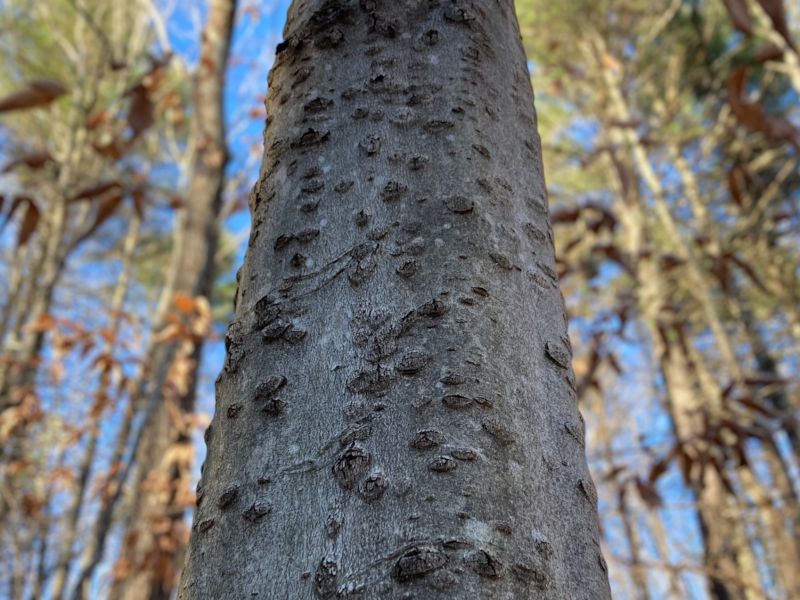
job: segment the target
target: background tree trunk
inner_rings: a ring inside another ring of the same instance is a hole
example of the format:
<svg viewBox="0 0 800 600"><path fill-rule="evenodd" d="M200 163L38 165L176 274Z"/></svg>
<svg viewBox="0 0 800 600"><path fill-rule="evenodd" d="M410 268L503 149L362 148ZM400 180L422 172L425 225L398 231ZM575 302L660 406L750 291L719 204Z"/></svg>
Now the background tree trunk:
<svg viewBox="0 0 800 600"><path fill-rule="evenodd" d="M253 230L240 281L236 319L227 332L227 362L219 380L216 413L208 435L208 452L179 598L311 597L522 598L610 598L606 569L600 550L595 489L585 462L583 423L578 411L564 307L557 283L532 91L512 2L333 1L307 0L292 4L270 81L264 163L251 200Z"/></svg>
<svg viewBox="0 0 800 600"><path fill-rule="evenodd" d="M202 339L198 339L188 347L178 342L158 345L153 362L155 372L145 397L155 397L157 402L147 420L137 455L138 475L134 485L134 500L126 532L123 553L128 574L113 587L110 598L128 600L169 598L175 585L185 543L180 533L185 508L180 498L190 474L184 457L191 454L191 417L194 413L196 380L201 359ZM194 82L193 105L195 112L193 138L194 150L186 207L180 214L173 257L168 308L172 308L172 298L178 294L210 300L214 281L214 266L227 152L223 96L226 70L237 0L212 0L201 46L201 56ZM154 333L164 325L163 315L156 323Z"/></svg>

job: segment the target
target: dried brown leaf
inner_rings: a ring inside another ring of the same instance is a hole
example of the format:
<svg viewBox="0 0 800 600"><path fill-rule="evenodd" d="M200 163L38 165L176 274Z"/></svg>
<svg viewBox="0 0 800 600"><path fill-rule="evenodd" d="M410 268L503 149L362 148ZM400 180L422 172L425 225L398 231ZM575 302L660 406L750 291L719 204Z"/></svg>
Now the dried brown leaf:
<svg viewBox="0 0 800 600"><path fill-rule="evenodd" d="M800 152L800 137L794 127L786 118L770 118L757 103L747 101L744 97L747 75L747 68L742 66L737 68L730 77L728 83L728 89L729 103L733 113L740 122L751 130L762 133L769 140L775 142L785 141L791 144Z"/></svg>
<svg viewBox="0 0 800 600"><path fill-rule="evenodd" d="M104 197L100 202L93 222L83 234L73 242L73 248L78 246L94 234L106 220L110 218L121 204L123 197L120 189L112 195Z"/></svg>
<svg viewBox="0 0 800 600"><path fill-rule="evenodd" d="M150 94L148 89L142 82L133 88L128 94L131 101L127 117L128 124L132 131L133 140L137 137L153 124L154 120L154 106L150 98Z"/></svg>
<svg viewBox="0 0 800 600"><path fill-rule="evenodd" d="M40 211L32 199L28 199L27 208L22 220L18 234L17 247L21 247L25 245L35 231L40 219Z"/></svg>
<svg viewBox="0 0 800 600"><path fill-rule="evenodd" d="M31 169L41 169L47 162L52 160L52 155L46 151L39 151L23 155L8 163L3 169L2 173L8 173L20 166L25 166Z"/></svg>
<svg viewBox="0 0 800 600"><path fill-rule="evenodd" d="M639 478L635 478L635 484L638 492L641 498L645 503L645 504L651 508L656 508L662 506L662 499L654 485Z"/></svg>
<svg viewBox="0 0 800 600"><path fill-rule="evenodd" d="M69 198L68 202L72 202L84 200L92 200L97 199L113 192L113 195L117 195L121 192L122 186L119 181L112 181L102 182L86 188Z"/></svg>
<svg viewBox="0 0 800 600"><path fill-rule="evenodd" d="M723 0L724 3L734 27L749 37L753 34L753 29L751 16L747 4L747 0Z"/></svg>
<svg viewBox="0 0 800 600"><path fill-rule="evenodd" d="M46 79L30 81L26 86L0 99L0 112L8 112L16 110L27 109L47 106L59 97L67 92L66 88L59 82L55 80Z"/></svg>
<svg viewBox="0 0 800 600"><path fill-rule="evenodd" d="M174 295L173 302L176 307L183 313L190 314L194 311L195 307L195 302L193 298L189 295L184 293L179 292Z"/></svg>
<svg viewBox="0 0 800 600"><path fill-rule="evenodd" d="M789 47L796 50L796 48L787 21L786 13L783 4L783 0L757 0L771 20L773 27L784 39Z"/></svg>

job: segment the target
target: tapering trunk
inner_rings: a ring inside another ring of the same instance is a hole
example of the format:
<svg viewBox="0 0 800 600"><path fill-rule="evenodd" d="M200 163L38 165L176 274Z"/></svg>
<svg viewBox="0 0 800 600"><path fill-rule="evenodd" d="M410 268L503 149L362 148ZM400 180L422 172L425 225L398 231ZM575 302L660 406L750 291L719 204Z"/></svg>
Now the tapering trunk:
<svg viewBox="0 0 800 600"><path fill-rule="evenodd" d="M191 416L194 410L197 372L201 360L202 338L185 341L158 345L153 358L154 376L148 384L145 399L157 401L144 403L156 409L149 414L136 459L138 468L133 505L126 532L123 556L126 578L117 581L110 594L111 599L129 600L169 598L175 586L183 556L184 539L180 532L184 515L181 497L190 474L185 458L191 445ZM210 300L212 289L225 166L227 162L223 97L226 65L230 47L236 0L212 0L201 47L201 56L194 82L193 103L194 114L193 155L186 206L179 216L169 284L172 293Z"/></svg>
<svg viewBox="0 0 800 600"><path fill-rule="evenodd" d="M583 424L578 411L563 301L558 290L531 86L512 1L441 2L416 0L341 2L306 0L293 3L270 81L265 157L252 198L253 230L240 281L236 319L227 332L227 362L218 382L217 404L179 598L327 598L356 596L368 598L610 598L605 563L600 552L595 489L585 462Z"/></svg>
<svg viewBox="0 0 800 600"><path fill-rule="evenodd" d="M622 489L618 492L618 510L629 551L630 559L629 567L631 579L634 585L635 600L650 600L650 596L647 572L641 561L641 542L637 524L630 510L626 496L626 490Z"/></svg>
<svg viewBox="0 0 800 600"><path fill-rule="evenodd" d="M686 481L696 498L699 524L704 544L704 565L707 572L710 596L715 600L755 600L762 597L763 587L758 571L757 560L747 538L740 505L726 487L724 481L713 465L707 463L700 469L700 456L694 453L708 449L706 445L696 443L702 437L704 426L701 408L713 415L715 406L703 406L708 400L698 389L687 358L676 343L674 348L659 350L662 370L668 395L676 434L695 462Z"/></svg>
<svg viewBox="0 0 800 600"><path fill-rule="evenodd" d="M74 555L74 544L79 532L79 528L96 459L96 454L101 437L103 420L107 417L105 408L108 403L108 395L111 384L111 373L105 370L101 375L98 390L95 395L95 402L89 414L86 430L86 442L79 465L73 494L65 523L57 545L58 549L57 560L50 593L53 600L61 600L66 591L67 580ZM115 340L122 323L121 316L130 282L132 262L136 246L139 239L140 219L133 215L123 246L122 259L122 271L117 281L111 298L109 330ZM113 343L107 342L106 352L113 353Z"/></svg>
<svg viewBox="0 0 800 600"><path fill-rule="evenodd" d="M654 540L658 559L664 566L668 572L669 579L668 598L677 599L688 597L687 591L681 576L681 568L673 563L670 553L667 531L659 511L647 511L646 518Z"/></svg>
<svg viewBox="0 0 800 600"><path fill-rule="evenodd" d="M698 526L703 543L704 563L707 570L709 593L714 600L750 600L754 591L759 589L758 575L751 550L742 546L742 527L737 522L736 506L717 475L708 467L703 478L696 471L684 482L696 494ZM668 407L676 436L682 444L693 444L703 431L702 409L714 414L719 408L714 395L705 395L699 390L685 354L678 344L669 345L658 330L665 304L669 299L667 285L653 260L641 257L636 263L637 290L640 308L659 366L665 389ZM644 208L639 201L627 204L621 198L615 207L623 222L625 247L630 256L642 256L649 229ZM611 138L621 143L619 134L612 132ZM624 154L620 160L631 161Z"/></svg>
<svg viewBox="0 0 800 600"><path fill-rule="evenodd" d="M740 505L712 464L706 464L701 470L702 452L709 450L707 442L701 441L705 429L704 414L715 416L721 409L719 396L703 389L689 357L679 342L667 343L658 330L658 315L662 307L665 286L651 261L643 260L639 262L640 293L645 300L643 309L665 387L667 402L676 437L694 462L694 466L685 476L685 483L693 491L697 505L698 526L703 544L704 566L708 580L709 596L715 600L756 600L762 589L755 555L749 544L740 512Z"/></svg>

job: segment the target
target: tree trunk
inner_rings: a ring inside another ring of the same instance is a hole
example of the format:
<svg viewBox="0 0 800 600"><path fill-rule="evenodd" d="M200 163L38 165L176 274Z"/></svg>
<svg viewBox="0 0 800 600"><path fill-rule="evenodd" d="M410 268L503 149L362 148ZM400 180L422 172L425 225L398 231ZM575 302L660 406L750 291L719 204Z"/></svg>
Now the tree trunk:
<svg viewBox="0 0 800 600"><path fill-rule="evenodd" d="M82 514L86 504L92 473L96 466L97 451L101 441L103 419L107 417L104 407L109 403L109 392L111 385L111 373L106 370L101 373L98 391L95 395L95 401L90 412L86 431L87 437L78 468L74 491L65 523L58 542L58 555L50 595L53 600L61 600L65 593L69 572L74 556L74 544L79 532ZM133 259L139 236L141 221L135 214L131 220L123 245L122 258L122 270L116 282L109 311L110 321L108 328L112 335L112 339L116 339L122 324L121 318L130 283ZM114 351L114 342L107 342L105 351L111 355Z"/></svg>
<svg viewBox="0 0 800 600"><path fill-rule="evenodd" d="M169 599L176 582L186 539L180 534L185 510L180 498L190 473L184 459L190 452L178 450L191 447L191 416L194 412L197 371L201 360L202 338L187 344L183 341L158 345L155 352L153 380L148 385L147 398L156 397L155 409L148 417L142 440L137 453L138 475L135 485L134 501L126 531L123 555L128 574L113 587L110 598L123 600ZM212 0L201 48L201 57L194 83L194 154L187 193L187 205L180 216L170 276L170 308L173 294L182 294L197 298L210 299L214 277L213 273L227 153L225 134L223 95L226 65L230 47L236 0ZM163 320L158 318L157 329L163 325Z"/></svg>
<svg viewBox="0 0 800 600"><path fill-rule="evenodd" d="M677 437L695 462L685 483L695 493L700 530L704 545L704 565L708 575L709 595L715 600L754 600L760 597L763 589L758 572L756 557L747 538L740 505L734 495L728 491L720 474L709 464L702 470L698 468L700 461L695 452L706 450L708 445L696 443L703 433L703 411L713 415L719 408L699 391L689 360L678 344L666 349L661 342L655 341L656 351L660 359L670 409Z"/></svg>
<svg viewBox="0 0 800 600"><path fill-rule="evenodd" d="M252 198L253 230L240 281L236 319L227 334L228 359L218 382L216 413L208 435L208 453L179 598L437 597L610 599L605 563L600 552L595 489L585 462L583 424L577 408L563 300L558 290L532 92L512 1L448 2L397 0L392 3L307 0L293 3L270 80L265 158Z"/></svg>
<svg viewBox="0 0 800 600"><path fill-rule="evenodd" d="M637 193L628 202L620 195L616 211L624 228L625 249L631 257L639 257L636 261L637 292L641 311L652 341L654 354L658 360L667 398L667 405L678 441L685 446L693 445L702 436L704 425L702 414L718 415L721 409L719 396L701 390L700 379L693 371L690 359L677 343L670 344L660 336L659 325L670 325L664 319L669 298L669 282L665 281L656 261L646 256L649 236L647 215L648 207ZM758 597L761 587L756 559L739 518L737 498L727 490L719 474L709 467L702 474L694 470L684 482L695 494L699 532L703 541L704 566L708 580L708 594L715 600L750 600ZM628 130L611 129L609 137L614 144L627 147L627 151L620 159L631 173L635 170L661 209L656 210L655 219L669 232L676 251L683 255L692 268L690 274L694 290L702 296L698 300L719 345L730 348L725 332L716 316L708 289L692 256L686 254L668 211L664 207L664 191L639 139ZM610 98L608 119L631 120L631 116L619 87L619 83L608 69L603 69L603 81ZM731 359L725 362L738 372L738 366L731 351L724 350L720 353ZM594 36L600 52L590 51L590 56L602 55L605 50L601 36ZM625 189L623 182L618 181L619 192Z"/></svg>

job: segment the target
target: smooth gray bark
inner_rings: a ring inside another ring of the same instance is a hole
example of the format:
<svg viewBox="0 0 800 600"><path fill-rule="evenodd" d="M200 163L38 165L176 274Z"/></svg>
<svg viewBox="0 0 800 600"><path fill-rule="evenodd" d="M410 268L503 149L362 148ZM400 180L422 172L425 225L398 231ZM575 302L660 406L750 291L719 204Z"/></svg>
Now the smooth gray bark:
<svg viewBox="0 0 800 600"><path fill-rule="evenodd" d="M236 319L226 335L227 359L218 381L216 414L207 435L208 451L179 598L539 598L573 600L610 598L605 563L600 552L595 490L585 462L583 421L578 413L564 305L557 282L532 90L511 1L442 2L414 0L343 2L303 0L293 3L270 80L264 162L251 199L253 229L237 296Z"/></svg>

